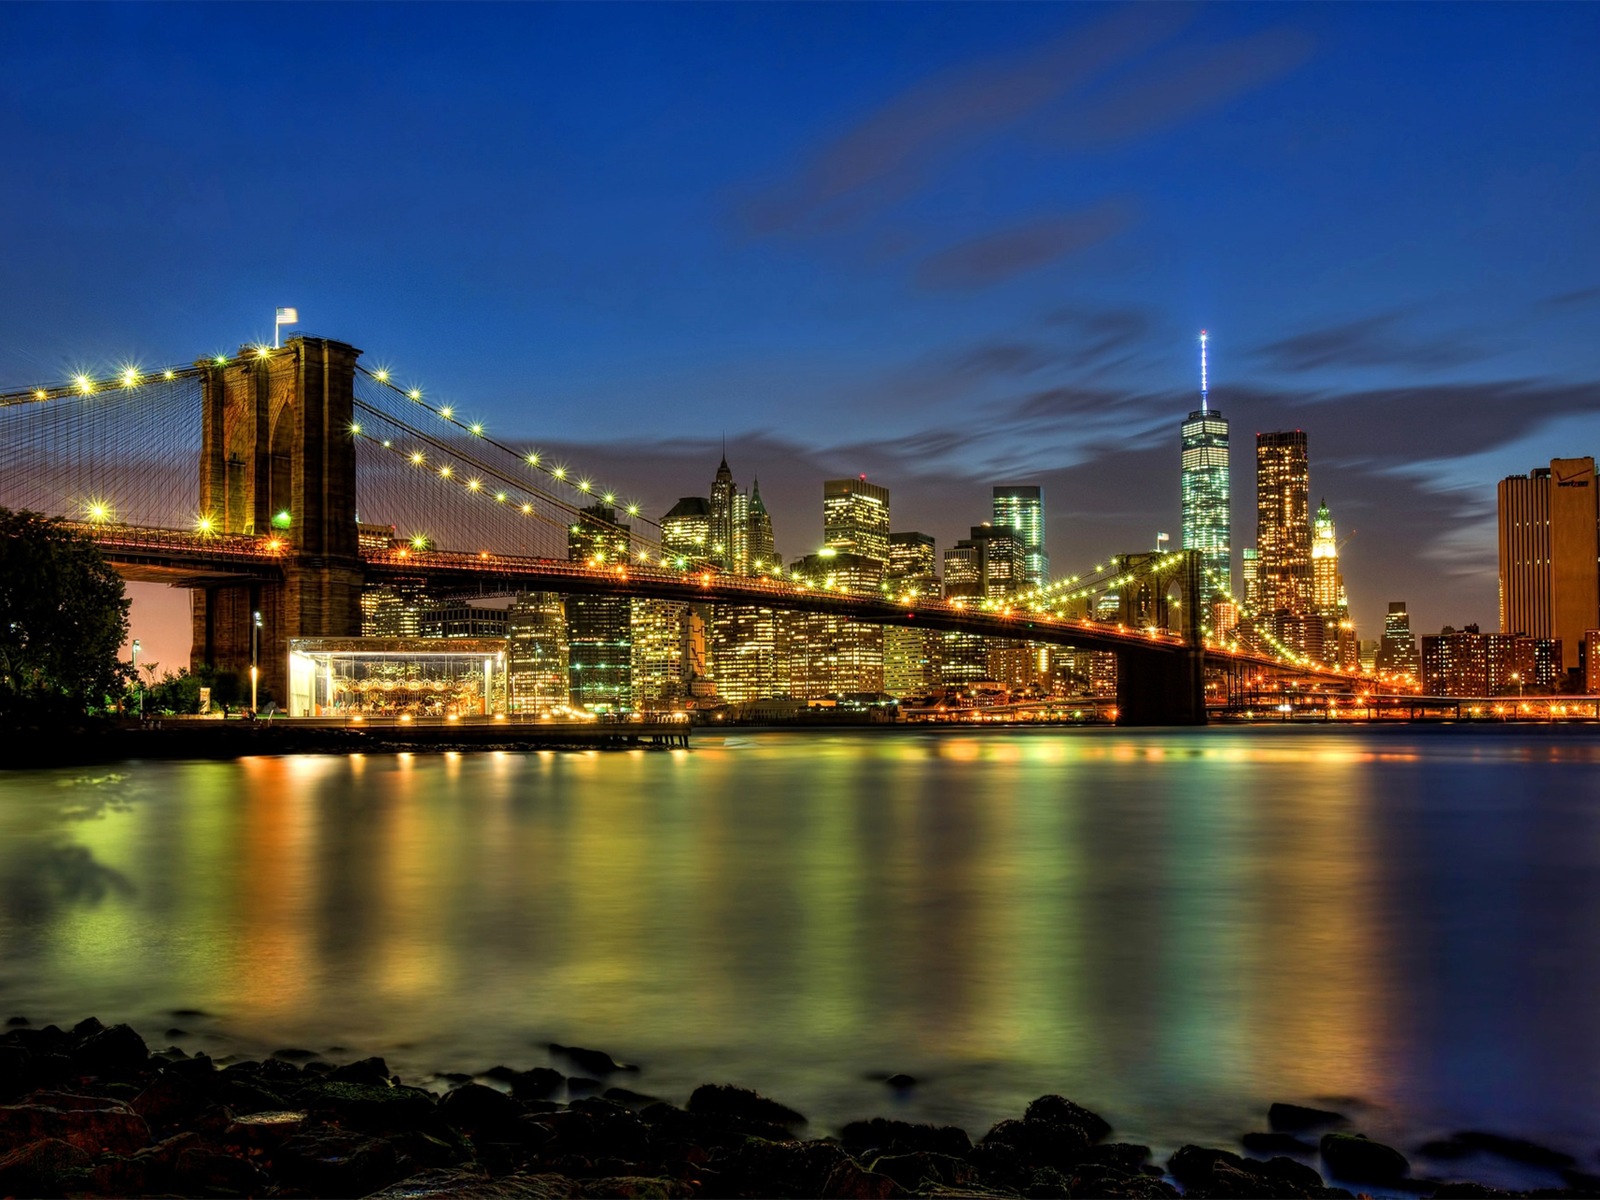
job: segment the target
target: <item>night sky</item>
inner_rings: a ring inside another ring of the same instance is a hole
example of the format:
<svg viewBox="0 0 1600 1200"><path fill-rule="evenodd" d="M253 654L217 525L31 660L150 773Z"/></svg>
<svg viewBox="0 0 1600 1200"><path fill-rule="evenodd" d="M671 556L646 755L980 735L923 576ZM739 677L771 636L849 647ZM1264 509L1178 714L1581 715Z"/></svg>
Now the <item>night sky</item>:
<svg viewBox="0 0 1600 1200"><path fill-rule="evenodd" d="M0 388L64 381L74 369L177 363L271 337L274 307L298 306L304 332L343 339L509 438L535 441L663 513L679 495L706 494L724 435L737 481L758 475L786 558L821 541L821 479L863 472L891 489L895 528L933 532L942 549L988 515L991 483L1038 482L1046 488L1049 552L1061 572L1179 533L1178 422L1198 401L1197 331L1211 331L1213 401L1234 421L1234 551L1255 541L1253 433L1291 427L1309 432L1313 502L1325 496L1348 543L1343 566L1362 636L1377 636L1387 600L1408 599L1416 631L1495 618L1494 481L1560 456L1600 454L1600 70L1600 5L1139 5L173 6L0 5L0 227ZM135 624L162 624L143 590Z"/></svg>

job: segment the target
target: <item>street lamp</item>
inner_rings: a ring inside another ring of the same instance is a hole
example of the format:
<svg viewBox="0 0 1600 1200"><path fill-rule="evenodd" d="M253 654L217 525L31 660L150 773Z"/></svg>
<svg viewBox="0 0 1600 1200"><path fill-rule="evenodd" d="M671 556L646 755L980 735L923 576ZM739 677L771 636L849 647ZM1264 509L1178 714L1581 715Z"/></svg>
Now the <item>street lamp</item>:
<svg viewBox="0 0 1600 1200"><path fill-rule="evenodd" d="M138 678L138 666L137 661L141 648L141 639L134 638L131 644L131 657L133 670L138 698L138 713L142 718L143 700L143 690Z"/></svg>
<svg viewBox="0 0 1600 1200"><path fill-rule="evenodd" d="M251 713L253 717L257 710L257 694L258 672L257 660L259 633L262 626L262 613L257 609L253 614L253 620L251 630Z"/></svg>
<svg viewBox="0 0 1600 1200"><path fill-rule="evenodd" d="M1523 686L1521 672L1512 672L1510 678L1517 683L1519 699L1523 696Z"/></svg>

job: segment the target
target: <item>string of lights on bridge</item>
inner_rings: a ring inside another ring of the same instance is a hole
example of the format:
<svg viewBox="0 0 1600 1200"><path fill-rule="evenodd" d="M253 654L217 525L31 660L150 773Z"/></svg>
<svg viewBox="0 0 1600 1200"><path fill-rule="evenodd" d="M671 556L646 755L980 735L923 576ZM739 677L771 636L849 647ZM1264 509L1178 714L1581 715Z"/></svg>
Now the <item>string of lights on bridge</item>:
<svg viewBox="0 0 1600 1200"><path fill-rule="evenodd" d="M409 465L494 506L555 526L579 529L541 510L550 505L569 514L581 512L577 505L514 476L504 468L465 453L359 399L355 405L382 421L388 421L451 461L433 461L427 449L397 446L394 440L365 432L360 421L353 421L348 433L398 457ZM619 507L632 519L661 532L661 523L644 516L637 501L618 502L616 492L533 449L519 450L491 436L482 421L463 419L452 404L435 403L417 387L401 387L386 366L369 369L357 364L356 372L442 421L446 427L497 451L521 470L531 469L585 499ZM1116 555L1083 575L1071 575L1004 598L953 598L949 605L1006 616L1021 612L1060 620L1069 606L1176 568L1184 562L1183 553L1171 553L1128 571ZM111 374L97 377L84 370L74 373L67 382L0 394L0 407L137 390L144 385L199 378L212 369L255 358L270 359L277 351L264 345L233 357L223 354L192 364L146 371L135 363L122 364ZM710 557L680 554L630 530L630 539L646 542L635 554L639 564L706 574L726 574ZM797 569L756 562L755 574L799 589L845 592L835 574L812 579ZM1313 668L1312 660L1281 642L1257 621L1256 632L1281 663ZM102 525L115 521L115 510L108 500L92 499L83 506L88 523ZM1234 604L1245 619L1257 618L1208 567L1205 572L1217 594ZM913 605L921 599L915 588L894 595L887 581L880 586L886 601ZM206 537L218 534L216 516L199 513L194 522L195 533ZM431 550L431 538L420 532L406 540L411 551ZM264 539L267 550L281 550L286 542L274 531ZM584 512L582 517L621 530L621 526ZM1215 648L1240 653L1237 640ZM287 527L288 513L274 518L274 523ZM603 553L590 561L595 565L608 565Z"/></svg>

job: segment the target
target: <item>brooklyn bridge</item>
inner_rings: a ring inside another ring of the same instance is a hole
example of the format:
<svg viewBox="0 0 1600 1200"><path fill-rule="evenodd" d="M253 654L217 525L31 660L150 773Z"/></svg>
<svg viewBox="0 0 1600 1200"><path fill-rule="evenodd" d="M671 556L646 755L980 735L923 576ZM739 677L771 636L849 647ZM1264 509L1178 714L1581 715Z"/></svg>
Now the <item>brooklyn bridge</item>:
<svg viewBox="0 0 1600 1200"><path fill-rule="evenodd" d="M1204 568L1196 552L1108 554L1090 568L1004 599L944 600L909 594L859 594L779 568L739 575L663 544L660 527L623 493L527 446L510 444L462 412L361 362L362 351L342 341L306 336L163 369L122 368L110 377L82 373L67 381L0 394L0 505L62 517L92 537L122 577L192 590L193 666L243 673L258 663L264 687L286 695L291 640L360 636L363 589L399 581L424 581L432 591L534 591L732 604L831 614L856 622L958 632L1111 653L1116 657L1118 722L1124 724L1200 724L1206 720L1207 692L1266 674L1349 691L1362 682L1275 645L1256 651L1208 640L1199 624ZM568 530L612 511L618 551L607 559L568 560ZM1111 620L1094 599L1117 595Z"/></svg>

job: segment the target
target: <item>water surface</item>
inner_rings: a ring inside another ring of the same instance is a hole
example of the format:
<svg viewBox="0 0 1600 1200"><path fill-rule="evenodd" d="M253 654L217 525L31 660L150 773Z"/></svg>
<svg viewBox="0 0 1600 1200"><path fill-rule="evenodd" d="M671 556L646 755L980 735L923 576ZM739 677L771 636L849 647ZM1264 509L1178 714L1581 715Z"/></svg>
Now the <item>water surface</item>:
<svg viewBox="0 0 1600 1200"><path fill-rule="evenodd" d="M958 731L700 736L690 752L267 757L0 774L0 1009L67 1025L90 1013L217 1056L302 1046L344 1057L381 1053L404 1076L547 1063L546 1041L598 1046L646 1068L629 1086L680 1101L697 1082L722 1079L757 1088L807 1112L818 1131L876 1113L959 1123L976 1135L1042 1092L1059 1091L1109 1116L1119 1137L1169 1151L1188 1139L1223 1145L1264 1123L1268 1102L1337 1099L1365 1131L1407 1147L1457 1128L1484 1128L1556 1143L1594 1166L1600 1119L1600 736L1574 730L1294 729ZM1556 1182L1483 1162L1451 1172L1507 1181ZM900 1099L872 1080L899 1070L923 1081Z"/></svg>

